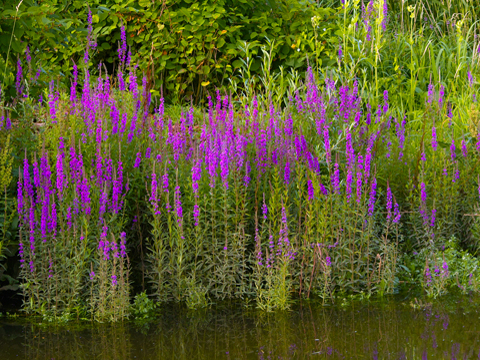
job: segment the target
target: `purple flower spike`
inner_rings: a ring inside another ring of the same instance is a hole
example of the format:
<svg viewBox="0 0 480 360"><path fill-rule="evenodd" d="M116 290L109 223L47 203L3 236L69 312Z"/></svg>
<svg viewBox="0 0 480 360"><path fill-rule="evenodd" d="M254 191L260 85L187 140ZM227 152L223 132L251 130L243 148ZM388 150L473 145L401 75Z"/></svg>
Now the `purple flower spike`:
<svg viewBox="0 0 480 360"><path fill-rule="evenodd" d="M141 160L141 152L138 152L136 158L134 165L134 168L138 168L140 166Z"/></svg>
<svg viewBox="0 0 480 360"><path fill-rule="evenodd" d="M421 200L424 206L425 206L427 199L426 187L424 182L422 182L421 185Z"/></svg>
<svg viewBox="0 0 480 360"><path fill-rule="evenodd" d="M430 105L433 101L434 95L434 85L430 83L428 87L428 101L427 101Z"/></svg>
<svg viewBox="0 0 480 360"><path fill-rule="evenodd" d="M268 213L268 209L265 199L265 194L263 194L263 200L262 211L264 220L267 220L268 216L267 217Z"/></svg>
<svg viewBox="0 0 480 360"><path fill-rule="evenodd" d="M401 218L401 212L400 212L398 203L395 203L394 208L394 216L393 223L398 224Z"/></svg>
<svg viewBox="0 0 480 360"><path fill-rule="evenodd" d="M20 59L18 59L17 64L16 84L16 89L18 97L21 97L23 93L23 83L22 85L23 77L23 72L22 65Z"/></svg>
<svg viewBox="0 0 480 360"><path fill-rule="evenodd" d="M287 160L285 164L284 173L284 184L288 186L290 182L291 170L290 166L290 162Z"/></svg>
<svg viewBox="0 0 480 360"><path fill-rule="evenodd" d="M339 168L339 164L337 163L335 163L334 168L334 172L332 178L332 182L333 192L337 194L340 194L340 181L339 174L340 176Z"/></svg>
<svg viewBox="0 0 480 360"><path fill-rule="evenodd" d="M462 155L466 158L468 155L468 151L467 146L465 140L466 139L462 139Z"/></svg>
<svg viewBox="0 0 480 360"><path fill-rule="evenodd" d="M451 160L454 161L456 157L456 153L455 140L452 135L452 141L450 146Z"/></svg>
<svg viewBox="0 0 480 360"><path fill-rule="evenodd" d="M371 187L370 196L369 198L368 215L372 217L374 210L376 198L376 194L377 182L375 177L374 176L373 181Z"/></svg>
<svg viewBox="0 0 480 360"><path fill-rule="evenodd" d="M430 226L433 227L435 226L436 214L437 210L436 209L432 209L431 219Z"/></svg>
<svg viewBox="0 0 480 360"><path fill-rule="evenodd" d="M390 220L392 215L392 205L393 207L392 198L392 194L391 189L387 182L387 193L386 197L387 197L386 201L387 201L386 205L387 211L387 220Z"/></svg>
<svg viewBox="0 0 480 360"><path fill-rule="evenodd" d="M436 151L438 147L437 135L435 126L433 126L432 129L432 137L431 144L434 151Z"/></svg>
<svg viewBox="0 0 480 360"><path fill-rule="evenodd" d="M308 197L309 201L312 201L314 198L314 190L312 182L313 181L309 179L307 183L308 193Z"/></svg>

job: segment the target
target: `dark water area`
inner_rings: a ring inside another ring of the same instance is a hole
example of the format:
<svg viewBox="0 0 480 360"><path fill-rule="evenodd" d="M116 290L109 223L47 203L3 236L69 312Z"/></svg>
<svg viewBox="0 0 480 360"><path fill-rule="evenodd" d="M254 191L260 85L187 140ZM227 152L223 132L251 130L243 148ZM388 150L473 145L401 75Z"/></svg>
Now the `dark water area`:
<svg viewBox="0 0 480 360"><path fill-rule="evenodd" d="M322 306L302 303L296 306L292 311L268 314L241 308L213 308L202 311L191 312L179 307L164 308L155 320L147 323L128 322L113 324L71 322L66 325L52 325L30 320L4 317L0 318L0 360L23 359L229 359L473 359L480 359L480 297L447 297L415 308L408 301L389 300L385 302L355 303L344 306Z"/></svg>

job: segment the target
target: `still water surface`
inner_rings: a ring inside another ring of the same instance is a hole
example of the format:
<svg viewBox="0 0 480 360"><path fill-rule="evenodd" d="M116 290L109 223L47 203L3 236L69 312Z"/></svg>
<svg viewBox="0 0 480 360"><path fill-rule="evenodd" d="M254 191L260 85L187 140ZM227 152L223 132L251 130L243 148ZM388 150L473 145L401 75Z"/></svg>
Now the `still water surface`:
<svg viewBox="0 0 480 360"><path fill-rule="evenodd" d="M0 359L89 359L225 359L480 359L480 299L476 297L451 297L415 310L407 301L390 300L382 303L357 303L352 305L323 307L304 303L289 312L269 314L238 308L215 309L193 312L172 308L164 309L156 320L148 323L98 324L73 323L57 326L0 317Z"/></svg>

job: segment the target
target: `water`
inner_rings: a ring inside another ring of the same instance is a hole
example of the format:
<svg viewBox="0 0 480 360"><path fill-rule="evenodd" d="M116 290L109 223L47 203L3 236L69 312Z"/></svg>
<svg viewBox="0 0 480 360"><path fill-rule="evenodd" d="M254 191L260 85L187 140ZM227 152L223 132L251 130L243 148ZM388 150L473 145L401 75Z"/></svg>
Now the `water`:
<svg viewBox="0 0 480 360"><path fill-rule="evenodd" d="M178 359L393 359L478 359L480 347L480 299L476 297L452 297L415 309L409 304L410 300L401 302L393 300L381 303L365 303L326 307L305 303L298 305L290 312L267 314L239 308L209 309L205 311L190 312L180 308L165 308L156 320L148 323L96 324L71 322L67 325L54 325L16 319L0 318L0 360L23 359Z"/></svg>

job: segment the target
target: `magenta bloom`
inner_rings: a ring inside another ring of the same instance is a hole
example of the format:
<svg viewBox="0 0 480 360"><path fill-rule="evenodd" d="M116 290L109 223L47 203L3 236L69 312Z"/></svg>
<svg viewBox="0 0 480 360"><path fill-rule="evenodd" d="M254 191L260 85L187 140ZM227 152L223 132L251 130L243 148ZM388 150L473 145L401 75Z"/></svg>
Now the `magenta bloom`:
<svg viewBox="0 0 480 360"><path fill-rule="evenodd" d="M388 184L387 185L387 196L386 194L387 200L386 198L387 204L386 203L387 212L387 220L390 220L392 215L392 193L390 188Z"/></svg>
<svg viewBox="0 0 480 360"><path fill-rule="evenodd" d="M394 216L393 223L398 224L400 220L401 216L398 203L395 203L394 208Z"/></svg>
<svg viewBox="0 0 480 360"><path fill-rule="evenodd" d="M141 160L141 152L138 152L136 158L134 165L134 168L138 168L140 166Z"/></svg>
<svg viewBox="0 0 480 360"><path fill-rule="evenodd" d="M423 181L421 184L421 200L424 205L426 204L427 196L425 183Z"/></svg>
<svg viewBox="0 0 480 360"><path fill-rule="evenodd" d="M468 151L467 146L465 140L466 139L462 139L462 155L466 158L468 155Z"/></svg>
<svg viewBox="0 0 480 360"><path fill-rule="evenodd" d="M438 146L437 135L435 126L433 126L432 129L432 137L431 144L434 151L436 151Z"/></svg>
<svg viewBox="0 0 480 360"><path fill-rule="evenodd" d="M334 173L332 179L332 183L334 192L338 194L340 194L340 177L339 164L337 163L335 163L334 168Z"/></svg>
<svg viewBox="0 0 480 360"><path fill-rule="evenodd" d="M314 190L312 182L313 181L309 179L307 183L308 193L308 197L309 201L312 201L314 198Z"/></svg>
<svg viewBox="0 0 480 360"><path fill-rule="evenodd" d="M456 152L455 141L453 137L452 136L452 141L450 147L451 156L451 160L454 161L456 157Z"/></svg>
<svg viewBox="0 0 480 360"><path fill-rule="evenodd" d="M363 177L361 172L359 171L357 174L356 191L357 203L359 203L361 202L362 192L362 181Z"/></svg>
<svg viewBox="0 0 480 360"><path fill-rule="evenodd" d="M284 183L288 186L290 182L291 170L290 166L290 162L287 160L285 164L284 173Z"/></svg>
<svg viewBox="0 0 480 360"><path fill-rule="evenodd" d="M349 168L347 169L346 188L347 202L349 202L351 197L352 189L353 176L351 168Z"/></svg>
<svg viewBox="0 0 480 360"><path fill-rule="evenodd" d="M199 224L198 220L199 218L200 210L198 205L196 204L195 203L193 211L194 221L194 226L198 226Z"/></svg>
<svg viewBox="0 0 480 360"><path fill-rule="evenodd" d="M369 200L368 211L368 215L371 216L373 215L375 204L376 198L376 194L377 182L375 177L374 176L373 181L371 187L370 195Z"/></svg>
<svg viewBox="0 0 480 360"><path fill-rule="evenodd" d="M430 83L428 87L428 101L427 101L430 105L433 101L434 93L434 85Z"/></svg>
<svg viewBox="0 0 480 360"><path fill-rule="evenodd" d="M331 266L331 258L332 257L328 256L326 258L326 266L329 267Z"/></svg>
<svg viewBox="0 0 480 360"><path fill-rule="evenodd" d="M18 97L21 97L23 93L23 83L22 85L23 77L23 71L20 59L18 59L17 64L16 84L16 89Z"/></svg>

